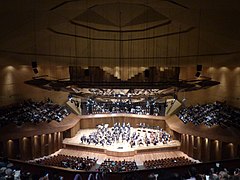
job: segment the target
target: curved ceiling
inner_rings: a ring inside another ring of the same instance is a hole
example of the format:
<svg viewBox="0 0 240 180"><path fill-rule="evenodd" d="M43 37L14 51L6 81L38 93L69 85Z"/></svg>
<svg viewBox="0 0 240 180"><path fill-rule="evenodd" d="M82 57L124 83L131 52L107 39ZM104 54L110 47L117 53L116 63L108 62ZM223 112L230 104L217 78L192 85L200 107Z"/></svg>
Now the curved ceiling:
<svg viewBox="0 0 240 180"><path fill-rule="evenodd" d="M138 64L144 65L160 63L167 65L170 59L172 64L185 65L200 63L210 65L238 65L240 50L240 25L239 21L240 17L240 2L236 0L229 2L222 0L201 0L197 1L187 0L134 0L130 2L125 0L72 0L68 1L60 0L43 1L38 0L34 1L22 0L21 2L15 0L11 1L0 1L0 20L0 52L1 64L7 63L13 61L22 64L28 64L33 58L37 58L40 63L53 58L58 63L71 64L73 58L79 59L86 64L89 63L89 59L93 59L91 63L95 64L98 60L105 64L109 59L118 61L120 57L127 60L132 60L131 64ZM150 62L144 63L144 59Z"/></svg>
<svg viewBox="0 0 240 180"><path fill-rule="evenodd" d="M114 2L116 3L109 3L97 5L95 5L87 9L83 12L78 15L72 20L77 21L81 23L88 24L90 23L104 25L106 30L109 30L109 28L113 27L117 29L124 29L127 27L131 26L135 26L145 24L146 27L148 23L149 24L155 22L160 23L160 22L168 20L168 18L159 12L158 12L152 8L144 4L130 3L118 2ZM140 29L136 27L136 30Z"/></svg>

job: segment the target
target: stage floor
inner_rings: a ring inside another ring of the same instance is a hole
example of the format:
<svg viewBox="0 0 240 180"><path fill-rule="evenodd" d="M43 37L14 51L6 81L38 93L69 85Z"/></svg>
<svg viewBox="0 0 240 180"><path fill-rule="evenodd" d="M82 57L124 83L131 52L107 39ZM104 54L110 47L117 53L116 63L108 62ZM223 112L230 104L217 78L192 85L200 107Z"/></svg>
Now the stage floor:
<svg viewBox="0 0 240 180"><path fill-rule="evenodd" d="M143 145L131 148L128 142L123 142L115 143L110 146L105 146L90 144L91 145L86 144L82 144L80 138L83 135L87 135L96 130L97 129L81 129L74 137L70 138L65 138L63 141L63 148L49 156L55 156L53 155L61 154L79 157L85 157L94 158L98 159L96 167L95 165L92 170L96 170L96 169L104 160L109 159L116 161L120 161L124 160L129 161L135 161L139 168L143 168L143 162L147 160L152 160L170 158L184 157L194 162L199 163L199 161L194 159L190 157L186 154L180 151L180 142L176 140L171 140L168 144L164 144L160 143L156 145L151 144L150 146Z"/></svg>
<svg viewBox="0 0 240 180"><path fill-rule="evenodd" d="M100 152L112 156L117 156L126 157L133 156L140 153L144 152L163 151L168 151L179 150L180 148L180 142L176 140L172 140L166 144L160 143L156 145L151 144L147 146L145 145L135 146L131 148L130 144L125 141L115 142L115 143L111 145L107 145L103 146L99 144L95 145L96 144L91 144L81 143L80 138L84 135L88 136L91 132L95 131L97 129L85 129L78 131L78 132L74 137L70 138L64 138L63 143L64 147L72 148L73 149L77 149L81 150L82 149L86 149ZM135 128L136 131L140 132L139 128ZM141 132L141 133L145 133L143 132Z"/></svg>

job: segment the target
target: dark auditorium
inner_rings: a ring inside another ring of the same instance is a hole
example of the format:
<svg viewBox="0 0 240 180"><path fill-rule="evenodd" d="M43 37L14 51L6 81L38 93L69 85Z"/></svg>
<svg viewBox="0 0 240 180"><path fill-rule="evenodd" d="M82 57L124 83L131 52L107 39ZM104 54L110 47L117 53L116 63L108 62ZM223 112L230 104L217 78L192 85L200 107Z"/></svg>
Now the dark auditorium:
<svg viewBox="0 0 240 180"><path fill-rule="evenodd" d="M5 1L1 0L0 5L0 122L0 180L240 180L240 17L240 0L195 0L50 0L17 0Z"/></svg>

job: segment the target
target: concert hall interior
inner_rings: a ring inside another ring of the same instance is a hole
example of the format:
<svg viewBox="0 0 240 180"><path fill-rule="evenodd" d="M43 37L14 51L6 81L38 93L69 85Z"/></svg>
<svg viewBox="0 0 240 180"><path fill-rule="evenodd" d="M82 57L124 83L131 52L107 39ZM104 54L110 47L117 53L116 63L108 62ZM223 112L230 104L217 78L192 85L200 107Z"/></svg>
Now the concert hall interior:
<svg viewBox="0 0 240 180"><path fill-rule="evenodd" d="M63 179L116 180L201 179L240 179L240 23L240 1L236 0L196 0L65 0L13 0L11 1L0 1L0 109L0 179L49 179L58 180Z"/></svg>

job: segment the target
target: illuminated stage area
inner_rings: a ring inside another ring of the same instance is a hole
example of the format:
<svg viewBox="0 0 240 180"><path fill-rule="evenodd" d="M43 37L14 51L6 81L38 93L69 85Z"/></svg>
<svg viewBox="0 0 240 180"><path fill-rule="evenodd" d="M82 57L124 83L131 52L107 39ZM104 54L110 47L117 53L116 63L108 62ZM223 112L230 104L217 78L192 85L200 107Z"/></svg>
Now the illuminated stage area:
<svg viewBox="0 0 240 180"><path fill-rule="evenodd" d="M92 136L96 133L97 129L83 129L79 131L74 137L70 138L65 138L63 141L63 145L65 148L77 150L81 150L94 151L105 154L109 156L118 157L129 157L146 152L158 152L175 151L180 149L180 142L176 140L171 140L171 137L166 141L162 139L164 133L164 135L168 134L165 131L153 129L143 128L136 128L130 127L130 137L131 137L129 141L121 137L117 140L114 141L110 144L105 143L103 144L100 143L100 137L98 142L88 142L90 141L88 137ZM154 138L158 137L158 141L156 144ZM131 139L135 139L135 144L133 145ZM83 137L88 138L88 140L83 141ZM109 131L114 128L108 128L105 130ZM146 143L146 139L149 139L150 143ZM134 135L138 136L138 138L133 138Z"/></svg>

